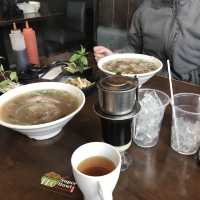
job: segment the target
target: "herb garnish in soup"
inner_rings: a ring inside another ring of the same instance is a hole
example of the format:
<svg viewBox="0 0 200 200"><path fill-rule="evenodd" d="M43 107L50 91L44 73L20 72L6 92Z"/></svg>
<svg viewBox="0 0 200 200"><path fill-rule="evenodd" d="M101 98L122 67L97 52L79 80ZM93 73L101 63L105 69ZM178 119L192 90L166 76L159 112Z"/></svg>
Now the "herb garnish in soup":
<svg viewBox="0 0 200 200"><path fill-rule="evenodd" d="M50 89L42 90L30 92L14 97L10 100L3 104L0 110L0 118L4 121L8 123L19 125L34 125L41 124L53 121L63 117L73 112L79 105L78 98L66 91L56 90Z"/></svg>
<svg viewBox="0 0 200 200"><path fill-rule="evenodd" d="M144 60L143 59L127 58L121 58L117 59L114 60L110 61L109 61L102 65L103 69L116 73L127 74L140 74L145 73L156 70L158 67L153 62Z"/></svg>

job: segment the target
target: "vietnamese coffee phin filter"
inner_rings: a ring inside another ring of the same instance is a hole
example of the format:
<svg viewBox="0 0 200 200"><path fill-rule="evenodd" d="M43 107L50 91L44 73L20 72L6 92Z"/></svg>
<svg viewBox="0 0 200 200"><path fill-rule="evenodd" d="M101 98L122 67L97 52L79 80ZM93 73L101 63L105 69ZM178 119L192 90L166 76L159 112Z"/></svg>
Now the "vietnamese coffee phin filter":
<svg viewBox="0 0 200 200"><path fill-rule="evenodd" d="M137 79L134 79L127 77L119 75L112 75L114 76L109 76L101 80L98 85L98 103L94 107L95 113L100 119L101 123L102 135L105 142L110 144L117 148L120 151L124 151L130 147L134 130L134 125L136 120L134 120L140 109L140 106L137 100L138 90L138 83Z"/></svg>
<svg viewBox="0 0 200 200"><path fill-rule="evenodd" d="M98 86L98 97L100 109L106 114L115 115L124 115L132 112L134 108L135 104L137 100L138 90L138 82L137 78L134 79L127 77L119 75L115 75L113 76L109 76L99 81Z"/></svg>

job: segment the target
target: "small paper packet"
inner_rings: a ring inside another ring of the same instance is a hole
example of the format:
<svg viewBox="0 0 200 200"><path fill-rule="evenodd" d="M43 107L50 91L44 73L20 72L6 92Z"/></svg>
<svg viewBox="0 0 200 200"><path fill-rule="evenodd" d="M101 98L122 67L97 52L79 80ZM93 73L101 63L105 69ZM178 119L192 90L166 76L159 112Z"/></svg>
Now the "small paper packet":
<svg viewBox="0 0 200 200"><path fill-rule="evenodd" d="M51 191L59 193L68 195L73 193L75 191L76 187L76 182L75 182L71 180L67 177L63 177L60 175L54 172L49 172L42 176L41 179L41 185L45 187L47 189L51 190Z"/></svg>

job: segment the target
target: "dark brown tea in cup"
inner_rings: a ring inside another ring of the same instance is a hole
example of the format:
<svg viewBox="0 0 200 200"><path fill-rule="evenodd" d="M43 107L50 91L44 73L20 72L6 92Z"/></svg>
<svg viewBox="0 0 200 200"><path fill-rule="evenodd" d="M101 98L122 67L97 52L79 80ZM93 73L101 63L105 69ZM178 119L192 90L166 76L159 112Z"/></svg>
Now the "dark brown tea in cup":
<svg viewBox="0 0 200 200"><path fill-rule="evenodd" d="M87 175L92 176L102 176L107 174L111 172L115 169L115 164L110 160L109 159L102 156L95 156L88 158L84 160L79 164L77 169L81 172Z"/></svg>

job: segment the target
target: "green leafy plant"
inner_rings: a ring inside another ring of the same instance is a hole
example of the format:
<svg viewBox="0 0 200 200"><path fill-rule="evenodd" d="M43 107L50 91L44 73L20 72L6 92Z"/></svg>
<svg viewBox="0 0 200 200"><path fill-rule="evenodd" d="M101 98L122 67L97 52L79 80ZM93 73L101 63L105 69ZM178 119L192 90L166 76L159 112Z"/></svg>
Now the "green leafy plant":
<svg viewBox="0 0 200 200"><path fill-rule="evenodd" d="M16 72L14 71L9 71L11 70L5 71L2 64L1 66L0 64L0 74L1 78L0 83L0 91L4 92L8 91L8 90L13 88L19 85L18 82L18 77Z"/></svg>
<svg viewBox="0 0 200 200"><path fill-rule="evenodd" d="M81 44L81 48L73 53L69 59L69 62L67 62L67 67L65 67L65 71L66 70L72 73L78 72L83 73L84 70L88 68L88 60L87 58L88 52L86 52L86 50Z"/></svg>

